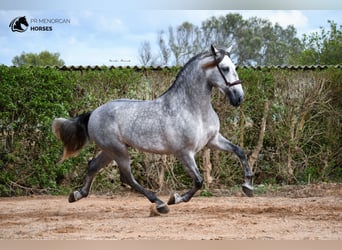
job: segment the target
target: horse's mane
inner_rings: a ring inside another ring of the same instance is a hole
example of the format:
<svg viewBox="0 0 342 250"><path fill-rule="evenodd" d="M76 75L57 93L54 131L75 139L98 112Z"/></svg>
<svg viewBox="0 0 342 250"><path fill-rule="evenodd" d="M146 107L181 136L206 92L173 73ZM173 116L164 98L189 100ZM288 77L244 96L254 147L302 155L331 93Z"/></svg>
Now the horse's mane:
<svg viewBox="0 0 342 250"><path fill-rule="evenodd" d="M168 92L175 88L181 77L182 78L186 72L189 68L189 64L190 65L195 61L199 61L199 60L212 55L210 52L206 51L201 53L200 53L194 56L186 63L185 64L180 70L177 74L175 78L175 79L172 84L161 96L165 95Z"/></svg>
<svg viewBox="0 0 342 250"><path fill-rule="evenodd" d="M189 65L193 63L194 61L198 61L210 56L213 56L212 52L208 51L205 51L194 56L182 67L176 76L175 79L172 84L161 96L165 95L166 93L174 89L179 81L180 81L180 78L184 77L184 73L185 75L189 69ZM219 51L224 54L230 57L230 53L223 49L220 49Z"/></svg>

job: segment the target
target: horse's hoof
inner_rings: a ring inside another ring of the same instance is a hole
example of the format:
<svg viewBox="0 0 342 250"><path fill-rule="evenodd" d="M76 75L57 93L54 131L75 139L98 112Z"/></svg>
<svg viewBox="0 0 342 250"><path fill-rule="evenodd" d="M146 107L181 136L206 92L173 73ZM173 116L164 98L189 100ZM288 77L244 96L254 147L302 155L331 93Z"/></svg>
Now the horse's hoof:
<svg viewBox="0 0 342 250"><path fill-rule="evenodd" d="M73 192L71 193L70 193L68 201L70 202L68 203L72 203L76 201L74 194L74 192Z"/></svg>
<svg viewBox="0 0 342 250"><path fill-rule="evenodd" d="M172 205L175 204L175 195L173 194L172 193L167 203L168 205Z"/></svg>
<svg viewBox="0 0 342 250"><path fill-rule="evenodd" d="M254 196L253 187L248 184L247 185L246 183L242 185L242 190L245 195L249 197L253 197Z"/></svg>
<svg viewBox="0 0 342 250"><path fill-rule="evenodd" d="M152 204L150 207L150 213L149 217L161 216L160 215L160 214L157 209L156 206L156 204Z"/></svg>
<svg viewBox="0 0 342 250"><path fill-rule="evenodd" d="M152 217L159 216L162 214L166 214L169 213L170 210L168 206L166 205L168 204L162 204L158 206L158 205L154 203L150 207L150 215L148 216Z"/></svg>
<svg viewBox="0 0 342 250"><path fill-rule="evenodd" d="M77 201L83 198L82 194L78 191L73 191L75 192L70 193L68 201L70 202L68 203L72 203Z"/></svg>
<svg viewBox="0 0 342 250"><path fill-rule="evenodd" d="M169 213L170 210L168 206L166 205L168 204L161 204L163 205L156 206L157 211L160 213L165 214Z"/></svg>

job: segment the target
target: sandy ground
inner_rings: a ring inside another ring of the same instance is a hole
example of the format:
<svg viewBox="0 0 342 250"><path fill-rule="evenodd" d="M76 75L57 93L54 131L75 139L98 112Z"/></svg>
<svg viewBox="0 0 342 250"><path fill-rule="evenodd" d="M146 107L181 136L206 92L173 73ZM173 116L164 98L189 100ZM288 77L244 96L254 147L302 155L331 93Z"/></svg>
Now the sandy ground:
<svg viewBox="0 0 342 250"><path fill-rule="evenodd" d="M238 195L226 197L194 197L190 202L171 206L169 214L154 217L150 217L150 204L147 199L135 193L129 192L122 195L106 196L92 195L75 203L68 203L66 196L39 196L8 198L0 198L0 239L110 239L114 240L133 239L191 239L195 240L250 239L321 239L342 240L342 196L341 183L331 187L314 189L315 191L304 189L290 189L286 191L270 195L257 196L252 198L242 197ZM168 197L161 196L166 202Z"/></svg>

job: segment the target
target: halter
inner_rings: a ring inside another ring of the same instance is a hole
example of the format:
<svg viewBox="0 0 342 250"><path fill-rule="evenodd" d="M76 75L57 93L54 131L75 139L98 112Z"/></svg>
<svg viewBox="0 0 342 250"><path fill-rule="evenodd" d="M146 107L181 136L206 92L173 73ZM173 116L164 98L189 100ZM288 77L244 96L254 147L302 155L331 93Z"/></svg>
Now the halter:
<svg viewBox="0 0 342 250"><path fill-rule="evenodd" d="M242 84L242 81L241 80L237 80L233 82L229 82L226 78L221 69L219 66L219 63L216 64L218 71L219 71L227 86L230 87L237 85ZM215 49L216 48L212 46L211 48L214 55L215 60L218 60L217 56L217 52L219 52ZM230 57L230 54L228 52L224 53ZM219 61L221 62L223 59L223 58Z"/></svg>
<svg viewBox="0 0 342 250"><path fill-rule="evenodd" d="M227 86L230 87L237 85L242 84L242 81L241 80L237 80L233 82L229 82L224 75L221 69L217 63L217 67L219 71Z"/></svg>

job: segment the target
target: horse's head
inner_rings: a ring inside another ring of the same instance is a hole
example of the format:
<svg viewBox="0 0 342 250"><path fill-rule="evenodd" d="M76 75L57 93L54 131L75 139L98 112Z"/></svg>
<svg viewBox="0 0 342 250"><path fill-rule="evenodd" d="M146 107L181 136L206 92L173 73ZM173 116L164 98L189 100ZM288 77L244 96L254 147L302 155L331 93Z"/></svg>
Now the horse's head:
<svg viewBox="0 0 342 250"><path fill-rule="evenodd" d="M25 32L28 28L29 25L27 21L25 16L21 16L23 17L17 17L12 20L9 26L13 32ZM24 25L25 27L24 29L21 25Z"/></svg>
<svg viewBox="0 0 342 250"><path fill-rule="evenodd" d="M24 26L28 27L29 25L27 21L25 16L21 17L19 19L19 24L23 24Z"/></svg>
<svg viewBox="0 0 342 250"><path fill-rule="evenodd" d="M244 98L244 94L243 89L234 65L230 57L231 46L228 50L216 49L212 44L211 49L212 55L208 58L210 58L202 67L206 70L207 74L208 83L213 86L219 88L229 99L230 104L234 106L240 106Z"/></svg>

